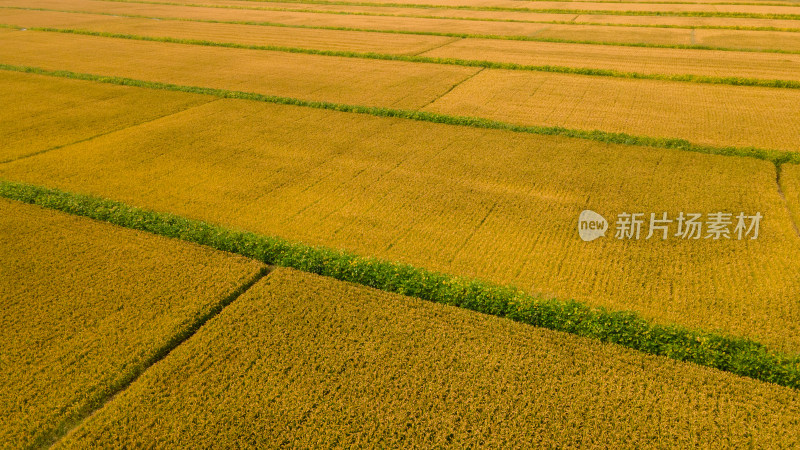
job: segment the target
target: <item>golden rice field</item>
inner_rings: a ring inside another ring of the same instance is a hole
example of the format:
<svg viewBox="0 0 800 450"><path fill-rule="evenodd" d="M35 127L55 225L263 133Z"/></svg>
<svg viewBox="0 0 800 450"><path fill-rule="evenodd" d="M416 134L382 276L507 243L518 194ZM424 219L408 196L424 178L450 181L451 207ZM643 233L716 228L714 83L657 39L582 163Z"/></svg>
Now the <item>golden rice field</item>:
<svg viewBox="0 0 800 450"><path fill-rule="evenodd" d="M532 71L489 69L462 66L289 53L285 52L166 43L69 34L53 36L51 32L0 30L0 57L8 64L139 79L157 82L243 91L308 100L404 109L416 109L459 116L475 116L523 125L555 126L669 138L682 138L701 145L755 147L793 151L800 149L800 110L796 106L800 101L800 89L782 89L589 76ZM720 122L742 124L734 129L721 129ZM64 53L75 58L64 62ZM772 105L768 110L760 107L765 103Z"/></svg>
<svg viewBox="0 0 800 450"><path fill-rule="evenodd" d="M60 213L0 198L0 255L3 261L0 283L3 294L3 314L0 320L0 381L0 417L0 441L5 446L18 448L47 443L55 433L73 426L85 413L102 404L106 395L131 376L140 371L172 341L258 273L262 266L247 259Z"/></svg>
<svg viewBox="0 0 800 450"><path fill-rule="evenodd" d="M729 0L642 1L450 0L283 1L207 0L0 0L0 418L0 448L551 448L791 448L800 445L800 6L794 1ZM606 228L588 242L579 218L586 209L602 216ZM676 229L684 214L707 220L696 240ZM641 236L625 230L622 219L629 213L642 214ZM761 218L756 233L734 219L739 214ZM714 213L730 215L714 239ZM653 226L662 213L671 218L665 234Z"/></svg>
<svg viewBox="0 0 800 450"><path fill-rule="evenodd" d="M684 49L660 48L615 47L608 45L594 45L484 39L462 39L420 54L431 57L482 60L529 65L549 65L581 68L585 67L646 74L695 75L705 76L791 80L800 80L800 54L761 53L699 50L688 51Z"/></svg>
<svg viewBox="0 0 800 450"><path fill-rule="evenodd" d="M550 73L502 70L484 70L425 107L426 111L467 116L476 116L525 125L545 125L662 137L678 137L700 144L723 147L728 146L772 148L800 152L800 90L683 83L654 80L636 80L606 77L602 78ZM736 123L738 127L722 128L720 123Z"/></svg>
<svg viewBox="0 0 800 450"><path fill-rule="evenodd" d="M697 50L688 52L684 49L627 47L622 49L608 45L592 45L489 39L466 39L442 36L427 36L400 34L389 34L386 39L376 39L375 33L368 32L269 27L251 25L174 21L165 24L158 20L130 18L110 18L105 21L90 21L95 15L32 11L5 22L22 27L56 27L63 30L82 30L144 37L198 40L222 44L236 44L256 46L277 46L319 50L380 53L390 55L417 55L426 57L484 61L537 66L551 65L578 68L589 68L648 74L684 75L770 79L800 81L800 55L788 54Z"/></svg>
<svg viewBox="0 0 800 450"><path fill-rule="evenodd" d="M187 6L170 6L130 3L105 3L92 0L72 0L68 7L60 0L36 2L44 8L50 8L55 11L38 11L36 16L41 26L77 26L87 24L115 22L110 16L92 17L103 13L196 21L251 22L306 27L337 27L388 32L419 33L450 33L567 40L612 43L660 45L703 45L723 48L800 51L800 34L791 32L666 28L643 28L635 26L609 26L598 23L586 25L555 23L489 22L464 20L352 15L339 15L286 11L245 10ZM31 11L9 9L0 11L2 23L24 26L33 16ZM19 0L2 0L0 6L23 8L29 4ZM397 37L384 36L376 43L391 42ZM307 29L302 39L309 39L316 35ZM244 30L235 34L238 39L244 39ZM81 11L91 14L67 13L57 11ZM800 25L791 23L789 27L800 31ZM263 30L264 36L275 36L267 30ZM337 42L324 42L329 46L335 46Z"/></svg>
<svg viewBox="0 0 800 450"><path fill-rule="evenodd" d="M800 223L800 166L794 165L787 165L783 167L781 181L782 192L786 199L788 207L794 220L795 228L797 228Z"/></svg>
<svg viewBox="0 0 800 450"><path fill-rule="evenodd" d="M73 29L109 33L153 37L196 40L257 46L275 46L334 51L371 52L390 54L418 54L454 41L456 38L441 36L429 36L398 34L391 34L382 39L376 39L375 33L370 32L270 27L251 25L210 23L182 21L172 21L165 24L159 20L132 18L111 17L74 13L27 11L8 19L4 18L0 9L0 22L29 28L38 27L53 27L65 30Z"/></svg>
<svg viewBox="0 0 800 450"><path fill-rule="evenodd" d="M449 126L234 100L221 100L120 132L1 166L0 177L121 200L125 203L313 244L341 248L442 271L518 285L528 290L619 309L634 309L655 320L746 335L787 351L800 352L800 311L792 293L800 289L799 242L795 240L790 218L775 186L775 166L765 161L577 141L564 138L464 129L454 137ZM573 233L576 218L589 198L596 211L613 215L631 209L667 211L757 210L769 217L758 241L645 242L635 245L614 239L589 247Z"/></svg>
<svg viewBox="0 0 800 450"><path fill-rule="evenodd" d="M0 59L9 64L141 79L166 83L236 90L322 101L400 108L416 109L430 103L456 83L477 72L478 68L388 61L380 61L254 50L182 45L88 36L29 31L0 32ZM72 58L65 62L63 54L70 54Z"/></svg>
<svg viewBox="0 0 800 450"><path fill-rule="evenodd" d="M794 391L554 332L534 329L512 322L284 269L271 273L94 416L72 431L56 448L115 447L145 447L156 441L166 447L214 446L220 442L239 442L246 447L270 447L280 442L310 448L336 446L439 447L595 446L619 448L713 446L792 446L798 443L800 395Z"/></svg>
<svg viewBox="0 0 800 450"><path fill-rule="evenodd" d="M6 162L116 131L156 119L214 100L213 98L174 92L152 91L119 86L95 85L90 89L69 80L44 78L9 72L0 72L0 82L3 86L4 112L0 120L0 132L3 136L3 144L0 148L0 161Z"/></svg>

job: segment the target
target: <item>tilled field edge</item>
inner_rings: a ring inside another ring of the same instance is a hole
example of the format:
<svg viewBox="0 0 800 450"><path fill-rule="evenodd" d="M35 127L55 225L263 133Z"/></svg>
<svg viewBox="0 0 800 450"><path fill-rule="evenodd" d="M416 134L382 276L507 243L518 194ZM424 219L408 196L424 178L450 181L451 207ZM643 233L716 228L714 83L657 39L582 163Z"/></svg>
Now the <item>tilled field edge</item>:
<svg viewBox="0 0 800 450"><path fill-rule="evenodd" d="M587 67L578 67L551 65L529 65L506 62L452 58L447 58L412 55L315 49L311 48L245 44L232 42L221 42L205 40L177 38L162 36L150 36L102 32L83 29L42 27L24 27L4 24L0 24L0 28L81 35L99 37L189 45L271 51L326 56L431 64L450 65L507 70L528 71L632 79L638 79L706 84L795 89L800 89L800 81L742 77L723 77L689 74L670 74L630 72L607 69L598 69Z"/></svg>
<svg viewBox="0 0 800 450"><path fill-rule="evenodd" d="M0 63L0 70L28 73L112 84L208 95L221 98L242 99L278 104L292 105L385 117L390 117L476 128L501 130L542 135L561 136L610 143L669 149L727 156L749 157L770 161L776 164L800 164L800 152L750 147L719 147L694 144L684 139L672 138L660 138L594 130L573 129L555 126L536 126L520 125L477 117L459 116L415 110L374 107L308 100L224 89L180 85L127 78L66 71L44 69L35 67L10 65Z"/></svg>
<svg viewBox="0 0 800 450"><path fill-rule="evenodd" d="M159 235L183 240L251 258L272 266L288 267L411 297L460 307L541 327L617 344L632 349L681 361L689 362L800 390L800 355L792 356L772 352L760 343L748 339L689 329L675 325L666 326L652 323L631 312L594 308L572 300L546 299L528 294L519 289L431 271L407 265L328 248L311 246L275 237L233 230L204 222L138 208L111 200L9 181L0 180L0 196L11 199Z"/></svg>

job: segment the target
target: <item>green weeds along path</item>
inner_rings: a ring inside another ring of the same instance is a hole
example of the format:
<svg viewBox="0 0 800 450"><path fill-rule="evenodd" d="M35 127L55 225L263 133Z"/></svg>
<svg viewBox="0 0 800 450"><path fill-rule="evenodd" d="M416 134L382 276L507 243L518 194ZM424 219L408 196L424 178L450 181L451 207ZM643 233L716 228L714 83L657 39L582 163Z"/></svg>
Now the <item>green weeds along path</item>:
<svg viewBox="0 0 800 450"><path fill-rule="evenodd" d="M49 70L33 67L0 64L0 70L19 72L137 87L209 95L221 98L243 99L278 104L291 105L385 117L393 117L428 122L545 135L561 136L602 142L658 148L675 149L700 153L747 157L770 161L778 165L786 163L800 164L800 153L751 147L721 147L697 145L682 139L657 138L594 130L590 131L558 127L526 126L480 118L449 115L422 111L360 106L326 102L307 101L294 98L265 95L256 93L154 82L118 77L63 71Z"/></svg>
<svg viewBox="0 0 800 450"><path fill-rule="evenodd" d="M158 36L149 36L93 31L83 29L40 27L26 27L0 24L0 27L21 30L39 31L132 40L192 45L269 51L339 57L447 65L496 69L543 72L631 79L639 79L724 85L800 89L800 81L733 77L718 77L688 74L670 74L627 72L615 70L545 65L531 65L492 61L391 54L368 52L370 53L347 51L321 50L310 48L305 48L265 45L254 45L231 42L219 42Z"/></svg>
<svg viewBox="0 0 800 450"><path fill-rule="evenodd" d="M650 323L634 313L593 308L577 302L538 298L513 288L433 272L407 265L363 257L327 248L309 246L277 238L236 231L198 221L128 206L119 202L6 181L1 181L0 195L6 198L107 222L125 227L191 242L248 257L272 265L292 268L403 295L465 308L537 326L613 343L644 352L698 364L756 379L794 388L800 388L800 357L777 354L750 340L724 336L675 326L666 326Z"/></svg>

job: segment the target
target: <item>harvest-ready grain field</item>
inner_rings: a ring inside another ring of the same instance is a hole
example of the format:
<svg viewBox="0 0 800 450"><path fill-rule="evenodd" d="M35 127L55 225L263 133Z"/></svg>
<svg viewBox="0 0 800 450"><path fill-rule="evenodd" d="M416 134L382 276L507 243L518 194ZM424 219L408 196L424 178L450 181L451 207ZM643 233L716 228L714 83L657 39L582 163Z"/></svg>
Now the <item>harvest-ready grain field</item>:
<svg viewBox="0 0 800 450"><path fill-rule="evenodd" d="M11 448L45 444L104 402L107 395L126 383L196 325L200 319L215 310L240 288L257 277L262 267L253 261L182 243L0 198L0 251L4 269L0 275L3 298L3 314L0 320L0 380L0 414L3 418L0 439Z"/></svg>
<svg viewBox="0 0 800 450"><path fill-rule="evenodd" d="M547 330L534 329L521 324L280 268L263 279L169 356L149 370L134 385L65 438L57 448L84 448L91 445L135 447L158 441L166 447L205 446L238 441L248 446L267 447L283 441L305 447L350 446L430 447L456 442L478 446L581 446L589 442L599 446L638 448L655 444L662 446L797 446L797 417L800 413L799 392Z"/></svg>
<svg viewBox="0 0 800 450"><path fill-rule="evenodd" d="M800 422L800 3L784 1L345 0L0 0L0 357L0 448L131 448L415 447L786 448L799 445Z"/></svg>

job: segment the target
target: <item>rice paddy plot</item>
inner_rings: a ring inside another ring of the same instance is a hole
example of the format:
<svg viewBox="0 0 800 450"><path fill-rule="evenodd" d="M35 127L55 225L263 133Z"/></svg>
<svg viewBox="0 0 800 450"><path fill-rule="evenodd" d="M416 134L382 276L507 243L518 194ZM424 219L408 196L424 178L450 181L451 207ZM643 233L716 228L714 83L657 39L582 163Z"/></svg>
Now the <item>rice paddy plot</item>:
<svg viewBox="0 0 800 450"><path fill-rule="evenodd" d="M747 31L725 30L699 29L695 33L695 40L698 45L716 46L730 48L759 49L776 49L790 51L800 51L800 33L767 31Z"/></svg>
<svg viewBox="0 0 800 450"><path fill-rule="evenodd" d="M3 144L0 148L0 163L31 155L145 122L217 99L212 97L162 91L152 91L126 87L68 80L29 74L0 71L0 96L5 100L0 116L0 133L3 137Z"/></svg>
<svg viewBox="0 0 800 450"><path fill-rule="evenodd" d="M48 444L50 439L76 422L140 372L201 318L209 313L242 286L256 277L263 266L250 260L185 243L117 227L0 198L0 253L3 263L0 279L2 314L0 318L0 432L0 447L23 448Z"/></svg>
<svg viewBox="0 0 800 450"><path fill-rule="evenodd" d="M669 138L682 138L696 144L724 147L729 146L766 148L800 152L800 90L703 84L654 80L644 80L508 70L484 70L425 107L425 111L464 116L474 116L525 125L553 126Z"/></svg>
<svg viewBox="0 0 800 450"><path fill-rule="evenodd" d="M619 47L614 46L515 41L488 39L462 39L421 54L420 56L501 62L538 66L562 66L566 67L600 69L647 74L692 75L719 77L770 79L800 81L800 55L788 55L784 54L655 48Z"/></svg>
<svg viewBox="0 0 800 450"><path fill-rule="evenodd" d="M29 31L0 34L0 59L3 63L141 79L147 81L256 92L261 94L301 98L305 100L335 102L415 110L427 104L480 69L471 67L355 59L258 50L213 47L130 40L92 36Z"/></svg>
<svg viewBox="0 0 800 450"><path fill-rule="evenodd" d="M795 261L800 248L785 204L778 193L773 163L750 158L728 157L511 132L478 129L236 100L222 100L87 142L0 166L0 178L109 198L133 205L310 244L338 248L448 273L513 284L531 292L622 310L634 310L655 321L753 338L779 352L800 353L800 307L795 300L800 292L800 268ZM614 238L617 213L667 213L674 221L679 212L707 214L720 211L764 215L758 239L646 240L622 240ZM610 220L608 237L591 243L581 242L575 226L583 209L592 209Z"/></svg>
<svg viewBox="0 0 800 450"><path fill-rule="evenodd" d="M787 206L791 212L795 227L800 231L800 165L794 165L786 164L781 167L781 185L783 194L787 202Z"/></svg>
<svg viewBox="0 0 800 450"><path fill-rule="evenodd" d="M387 293L286 269L278 269L245 293L197 333L59 443L55 448L82 448L86 446L169 448L193 446L270 447L279 442L302 447L338 446L437 447L599 446L615 448L721 446L794 446L800 435L800 394L792 390L704 368L451 307Z"/></svg>
<svg viewBox="0 0 800 450"><path fill-rule="evenodd" d="M708 26L717 27L765 27L783 29L800 30L800 21L788 19L745 18L725 17L691 17L669 16L650 16L586 14L582 14L571 19L575 23L591 23L625 25L646 25L667 26L700 27Z"/></svg>
<svg viewBox="0 0 800 450"><path fill-rule="evenodd" d="M531 2L524 2L513 0L497 1L493 4L465 2L443 2L423 0L419 2L370 1L364 2L357 1L347 2L352 4L339 4L335 1L330 2L269 0L265 1L233 0L171 0L177 3L199 3L203 4L246 7L260 7L330 9L338 10L344 7L350 10L399 13L403 11L435 11L438 15L440 10L462 13L488 13L503 18L525 17L526 14L534 14L538 11L550 11L576 14L583 12L607 11L614 14L671 13L707 13L711 14L726 13L769 14L800 14L800 5L717 5L659 2L649 3L624 3L543 1Z"/></svg>
<svg viewBox="0 0 800 450"><path fill-rule="evenodd" d="M676 28L644 28L640 27L539 23L481 22L447 19L430 19L308 13L281 11L266 11L154 5L76 0L70 3L72 9L100 14L117 14L140 15L164 19L236 21L255 22L304 27L333 27L408 33L446 33L516 37L631 44L658 45L704 45L731 48L800 51L800 37L790 32L771 32L740 30L695 30ZM36 3L56 9L65 9L63 4L46 0ZM29 15L16 15L8 23L22 25ZM3 0L5 4L21 6L26 4L13 0ZM60 17L53 16L54 26L61 23Z"/></svg>
<svg viewBox="0 0 800 450"><path fill-rule="evenodd" d="M17 17L13 22L5 22L0 9L0 23L12 23L19 26L30 27L49 27L57 25L61 29L74 29L105 33L124 34L150 37L182 39L259 46L271 46L357 52L374 52L388 54L416 54L451 42L453 38L441 36L430 36L399 34L378 35L368 32L291 28L233 24L227 24L151 19L115 17L44 11L28 11L26 15ZM90 22L89 18L95 18L95 22Z"/></svg>
<svg viewBox="0 0 800 450"><path fill-rule="evenodd" d="M38 15L35 26L44 27L55 27L68 24L74 26L81 26L91 24L95 22L104 22L109 20L108 16L95 14L76 14L43 12ZM32 11L21 9L0 9L0 24L19 26L30 26L31 18L35 13ZM0 6L4 6L1 2Z"/></svg>

